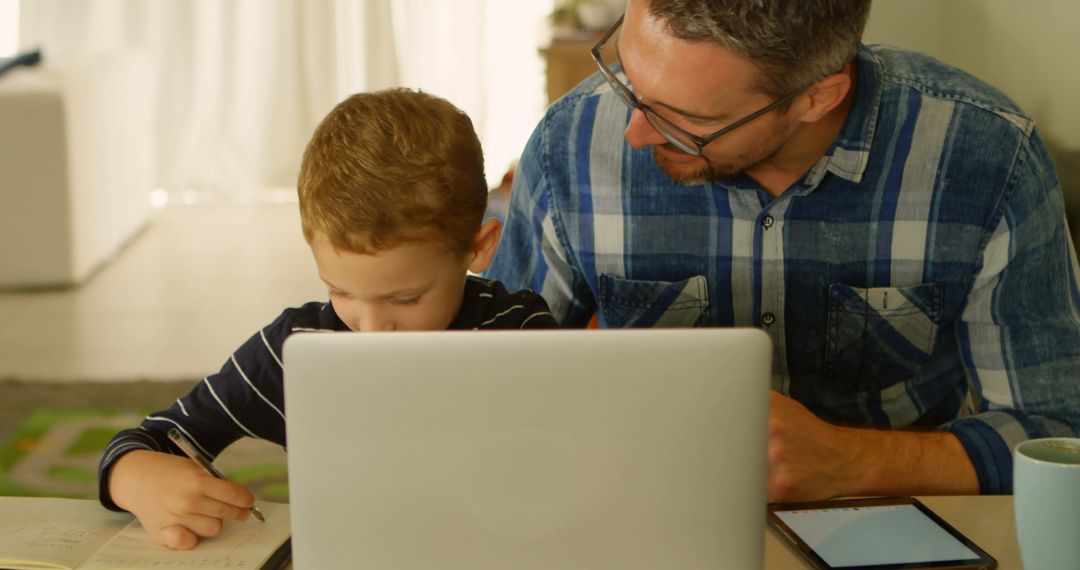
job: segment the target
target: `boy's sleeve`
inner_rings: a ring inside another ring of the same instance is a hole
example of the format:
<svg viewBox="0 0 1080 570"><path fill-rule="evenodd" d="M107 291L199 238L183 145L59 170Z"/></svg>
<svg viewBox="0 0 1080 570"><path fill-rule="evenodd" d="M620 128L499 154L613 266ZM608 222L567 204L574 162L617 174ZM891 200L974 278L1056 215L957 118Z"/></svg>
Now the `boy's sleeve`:
<svg viewBox="0 0 1080 570"><path fill-rule="evenodd" d="M180 430L212 460L229 445L244 436L260 438L285 446L285 423L283 400L283 372L281 362L281 350L284 339L292 329L284 313L277 321L256 333L229 357L219 372L205 378L167 409L146 416L139 427L120 431L111 441L103 453L98 470L100 502L109 510L121 510L112 499L108 487L109 474L116 461L126 453L136 450L147 450L183 455L167 438L167 432L174 427Z"/></svg>
<svg viewBox="0 0 1080 570"><path fill-rule="evenodd" d="M559 324L552 314L544 298L537 294L530 292L527 297L526 306L526 315L521 321L520 329L546 329L559 328Z"/></svg>
<svg viewBox="0 0 1080 570"><path fill-rule="evenodd" d="M1060 436L1076 437L1080 430L1080 271L1064 217L1063 197L1051 164L1037 136L1020 156L1016 186L1007 199L1003 215L985 247L981 267L976 276L957 333L964 363L978 407L975 415L948 423L945 428L959 438L973 463L983 493L1008 493L1012 491L1012 449L1023 440L1041 437Z"/></svg>

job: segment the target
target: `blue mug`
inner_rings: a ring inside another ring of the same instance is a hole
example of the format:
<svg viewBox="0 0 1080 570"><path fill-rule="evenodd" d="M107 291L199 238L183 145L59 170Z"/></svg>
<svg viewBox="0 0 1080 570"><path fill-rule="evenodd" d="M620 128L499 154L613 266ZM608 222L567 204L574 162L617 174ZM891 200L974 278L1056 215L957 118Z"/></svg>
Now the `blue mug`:
<svg viewBox="0 0 1080 570"><path fill-rule="evenodd" d="M1043 438L1022 442L1014 448L1014 500L1016 528L1021 557L1025 570L1043 570L1080 569L1080 438Z"/></svg>

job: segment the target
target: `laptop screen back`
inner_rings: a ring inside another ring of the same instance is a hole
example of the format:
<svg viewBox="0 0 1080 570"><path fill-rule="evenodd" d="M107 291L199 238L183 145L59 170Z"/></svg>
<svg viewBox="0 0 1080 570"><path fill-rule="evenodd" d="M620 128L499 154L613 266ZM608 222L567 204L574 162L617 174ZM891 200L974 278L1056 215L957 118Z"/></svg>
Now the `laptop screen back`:
<svg viewBox="0 0 1080 570"><path fill-rule="evenodd" d="M651 330L296 334L287 341L284 351L289 477L296 568L717 568L761 567L765 520L766 432L772 344L762 331L751 329L655 329Z"/></svg>

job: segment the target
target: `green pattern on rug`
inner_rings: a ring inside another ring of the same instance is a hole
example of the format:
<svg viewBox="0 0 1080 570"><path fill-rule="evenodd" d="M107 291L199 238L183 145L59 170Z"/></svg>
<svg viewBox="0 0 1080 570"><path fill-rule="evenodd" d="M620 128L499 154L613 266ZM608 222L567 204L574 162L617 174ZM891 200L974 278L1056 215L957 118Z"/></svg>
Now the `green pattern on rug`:
<svg viewBox="0 0 1080 570"><path fill-rule="evenodd" d="M154 409L71 408L38 408L23 419L0 445L0 495L93 498L97 496L96 468L102 453L114 434L123 429L138 425L144 416ZM288 502L287 471L284 451L268 442L245 438L224 451L215 462L216 466L233 480L249 488L258 498L278 502Z"/></svg>

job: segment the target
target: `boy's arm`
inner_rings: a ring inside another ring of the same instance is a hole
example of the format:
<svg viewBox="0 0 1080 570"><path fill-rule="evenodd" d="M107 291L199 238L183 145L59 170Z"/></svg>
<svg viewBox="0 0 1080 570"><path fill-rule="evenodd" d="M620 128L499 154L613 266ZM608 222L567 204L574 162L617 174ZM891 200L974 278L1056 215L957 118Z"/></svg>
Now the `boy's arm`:
<svg viewBox="0 0 1080 570"><path fill-rule="evenodd" d="M301 308L288 310L273 323L255 334L230 356L219 372L203 380L168 409L148 415L138 428L121 431L109 444L99 466L99 499L105 507L115 510L128 510L136 515L157 543L173 548L189 548L195 545L198 536L211 536L220 530L222 518L246 519L246 509L254 499L242 486L208 476L168 440L166 433L173 427L179 429L212 460L227 446L243 436L256 437L284 445L283 380L280 354L284 340L295 327L320 328L336 326L336 316L324 314L322 303L312 303Z"/></svg>
<svg viewBox="0 0 1080 570"><path fill-rule="evenodd" d="M103 455L99 468L99 500L108 509L129 511L137 517L153 541L162 546L175 549L189 549L196 546L200 537L214 536L222 529L222 519L246 520L246 508L255 498L241 485L211 477L173 445L165 435L169 428L176 427L191 437L211 458L241 436L227 425L218 423L216 412L206 409L202 393L214 386L229 382L228 363L221 373L208 377L168 409L148 415L138 428L122 431L112 440ZM233 390L221 390L225 406L236 400Z"/></svg>
<svg viewBox="0 0 1080 570"><path fill-rule="evenodd" d="M550 311L547 304L541 296L531 293L531 297L526 307L525 315L521 322L520 329L546 329L559 328L559 324Z"/></svg>
<svg viewBox="0 0 1080 570"><path fill-rule="evenodd" d="M106 508L121 510L125 507L115 501L111 471L116 462L130 452L137 450L160 452L183 457L183 453L168 440L166 434L173 426L180 430L212 460L229 445L244 436L265 439L283 445L285 429L283 406L282 372L280 364L280 343L273 353L265 330L254 335L229 358L218 373L204 379L167 409L147 415L138 428L121 431L115 436L104 452L99 467L99 498Z"/></svg>
<svg viewBox="0 0 1080 570"><path fill-rule="evenodd" d="M463 308L462 313L465 317L457 324L471 328L484 329L500 329L504 330L558 328L559 324L551 312L544 298L530 290L524 289L511 293L501 282L470 278L471 286L467 287L464 305L476 307L472 309Z"/></svg>
<svg viewBox="0 0 1080 570"><path fill-rule="evenodd" d="M256 418L257 406L244 403L249 399L243 394L250 389L239 375L248 362L233 355L220 372L205 379L168 409L148 415L138 428L119 432L106 449L99 467L99 497L102 505L114 510L126 510L135 515L155 543L172 549L189 549L196 546L200 537L214 536L221 531L223 519L246 520L248 516L246 509L255 499L242 485L210 477L193 461L182 453L165 435L170 428L175 427L183 432L211 458L245 434L237 425L249 426L250 435L259 435L254 429L268 432L265 419Z"/></svg>
<svg viewBox="0 0 1080 570"><path fill-rule="evenodd" d="M113 498L116 503L136 516L153 541L163 547L184 550L194 548L201 537L213 537L223 529L223 519L246 521L251 515L247 509L255 502L252 493L239 484L215 478L187 457L145 450L133 450L114 462L109 477L113 483Z"/></svg>

